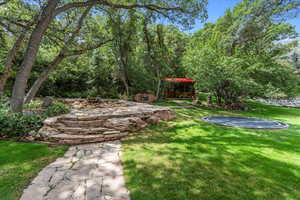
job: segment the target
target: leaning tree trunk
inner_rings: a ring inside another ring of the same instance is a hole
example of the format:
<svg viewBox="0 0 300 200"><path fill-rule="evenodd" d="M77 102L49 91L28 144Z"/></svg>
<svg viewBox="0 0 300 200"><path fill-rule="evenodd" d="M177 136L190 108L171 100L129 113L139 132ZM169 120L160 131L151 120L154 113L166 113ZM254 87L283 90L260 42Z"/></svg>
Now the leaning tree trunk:
<svg viewBox="0 0 300 200"><path fill-rule="evenodd" d="M25 98L24 103L30 103L32 100L36 95L39 90L44 82L48 79L49 75L53 70L57 68L59 64L63 61L64 57L65 56L59 55L53 60L53 61L47 69L40 74L39 78L35 81L33 85L30 89Z"/></svg>
<svg viewBox="0 0 300 200"><path fill-rule="evenodd" d="M58 3L61 0L49 0L47 5L44 9L40 18L37 24L30 37L24 57L22 64L21 62L20 70L17 75L14 85L12 94L11 103L11 108L13 112L22 112L23 108L23 103L28 80L34 63L44 34L46 31L54 16L54 12Z"/></svg>
<svg viewBox="0 0 300 200"><path fill-rule="evenodd" d="M2 96L3 95L7 80L9 79L11 75L10 74L12 70L12 65L18 51L19 50L22 43L23 42L26 35L27 29L25 31L24 29L16 40L13 46L9 52L8 53L4 67L4 71L2 76L0 78L0 96Z"/></svg>
<svg viewBox="0 0 300 200"><path fill-rule="evenodd" d="M63 47L58 55L54 59L51 63L49 67L40 74L39 78L35 81L33 85L30 89L25 98L24 103L30 103L32 100L34 98L44 82L48 79L49 75L53 70L57 68L60 63L62 62L65 57L74 55L78 54L79 55L85 52L84 49L82 52L78 51L75 53L67 55L66 53L67 53L68 46L74 39L79 32L82 27L83 22L85 18L88 14L91 8L91 6L89 6L83 13L80 18L78 22L78 24L76 28L72 33L70 37L65 43L64 47Z"/></svg>
<svg viewBox="0 0 300 200"><path fill-rule="evenodd" d="M77 50L69 52L66 52L65 49L62 49L62 50L58 56L52 61L48 68L43 71L37 80L36 80L31 88L27 94L25 98L24 103L30 103L32 100L34 98L44 82L47 80L51 72L56 69L63 60L64 59L67 57L79 55L81 55L87 52L88 51L96 49L102 46L111 41L112 40L107 40L103 42L94 46L84 49Z"/></svg>

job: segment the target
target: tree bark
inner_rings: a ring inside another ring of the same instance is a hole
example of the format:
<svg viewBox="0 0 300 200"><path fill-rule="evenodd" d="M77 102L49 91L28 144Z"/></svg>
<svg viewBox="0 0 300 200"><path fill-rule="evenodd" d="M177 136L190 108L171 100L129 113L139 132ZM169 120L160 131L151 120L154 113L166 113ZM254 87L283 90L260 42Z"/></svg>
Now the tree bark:
<svg viewBox="0 0 300 200"><path fill-rule="evenodd" d="M30 75L31 70L37 55L38 50L42 39L49 25L53 21L54 12L60 0L48 0L48 4L43 10L42 14L37 24L30 37L24 57L22 64L21 62L20 70L17 75L14 85L13 90L11 101L11 108L13 112L22 112L23 108L23 103L28 80Z"/></svg>
<svg viewBox="0 0 300 200"><path fill-rule="evenodd" d="M158 79L157 89L156 89L156 97L158 99L160 98L160 90L161 90L161 79L160 78ZM160 77L160 76L159 76Z"/></svg>

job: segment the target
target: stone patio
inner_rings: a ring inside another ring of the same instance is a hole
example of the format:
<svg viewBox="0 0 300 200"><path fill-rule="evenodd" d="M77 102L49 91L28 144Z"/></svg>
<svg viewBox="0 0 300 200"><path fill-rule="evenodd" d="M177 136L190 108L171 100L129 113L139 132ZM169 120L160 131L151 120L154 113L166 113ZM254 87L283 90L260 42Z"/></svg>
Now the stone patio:
<svg viewBox="0 0 300 200"><path fill-rule="evenodd" d="M120 158L121 150L121 145L119 141L114 141L102 143L80 145L71 147L62 158L59 158L53 163L44 168L32 182L24 191L21 200L130 200L129 193L125 186Z"/></svg>
<svg viewBox="0 0 300 200"><path fill-rule="evenodd" d="M38 133L36 137L44 141L48 141L63 144L77 144L117 140L126 136L128 132L141 130L148 126L148 124L153 124L157 123L161 120L168 120L172 119L176 116L171 112L170 108L155 106L147 104L118 100L101 100L100 102L92 103L87 100L76 100L69 102L72 106L72 110L70 114L49 118L44 121L44 126Z"/></svg>

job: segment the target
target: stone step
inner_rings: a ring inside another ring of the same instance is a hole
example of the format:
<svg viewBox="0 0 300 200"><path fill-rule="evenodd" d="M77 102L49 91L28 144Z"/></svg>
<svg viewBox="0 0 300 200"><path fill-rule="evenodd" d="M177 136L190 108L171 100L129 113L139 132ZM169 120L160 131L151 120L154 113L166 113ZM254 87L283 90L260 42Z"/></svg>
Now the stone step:
<svg viewBox="0 0 300 200"><path fill-rule="evenodd" d="M58 121L68 127L85 127L94 128L98 128L102 127L105 121L106 120L101 120L85 121L75 121L65 120L59 119Z"/></svg>
<svg viewBox="0 0 300 200"><path fill-rule="evenodd" d="M118 131L109 131L107 132L102 133L104 134L90 135L77 135L61 134L57 134L48 136L48 139L52 141L55 141L61 144L80 144L98 142L108 141L112 140L121 139L121 138L126 136L128 134L126 133L122 133Z"/></svg>
<svg viewBox="0 0 300 200"><path fill-rule="evenodd" d="M99 127L97 128L84 128L76 127L78 128L72 127L58 127L57 130L65 134L72 135L90 135L101 134L105 132L114 131L114 130L106 128Z"/></svg>
<svg viewBox="0 0 300 200"><path fill-rule="evenodd" d="M123 118L135 116L142 116L146 114L142 113L140 114L117 114L95 115L87 115L79 116L69 115L71 116L66 115L59 118L58 117L58 121L66 122L74 122L97 121L104 121L108 119L117 118ZM148 113L148 115L152 114L153 113Z"/></svg>

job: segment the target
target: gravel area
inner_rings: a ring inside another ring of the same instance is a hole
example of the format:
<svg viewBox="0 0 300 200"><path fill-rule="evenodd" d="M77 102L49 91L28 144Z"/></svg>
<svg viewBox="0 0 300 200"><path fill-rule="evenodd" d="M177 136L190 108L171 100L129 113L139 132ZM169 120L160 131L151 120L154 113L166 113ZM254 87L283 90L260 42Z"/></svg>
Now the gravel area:
<svg viewBox="0 0 300 200"><path fill-rule="evenodd" d="M258 102L274 105L279 106L291 107L296 108L300 108L300 97L296 97L298 98L282 99L257 99Z"/></svg>

